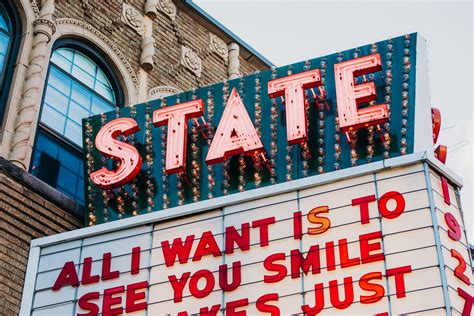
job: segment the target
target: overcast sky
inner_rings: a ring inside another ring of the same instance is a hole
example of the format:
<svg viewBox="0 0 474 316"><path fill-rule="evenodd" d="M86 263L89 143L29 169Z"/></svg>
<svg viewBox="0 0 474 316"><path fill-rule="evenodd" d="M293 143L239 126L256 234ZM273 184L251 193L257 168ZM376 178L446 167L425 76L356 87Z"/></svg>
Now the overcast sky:
<svg viewBox="0 0 474 316"><path fill-rule="evenodd" d="M279 66L301 61L412 32L419 32L427 41L432 105L440 108L443 120L439 143L448 145L448 156L447 165L459 175L463 177L464 187L461 192L463 206L470 242L474 243L473 179L474 175L473 162L473 98L472 94L473 82L473 5L471 1L366 1L335 1L251 0L193 0L201 7L272 62Z"/></svg>

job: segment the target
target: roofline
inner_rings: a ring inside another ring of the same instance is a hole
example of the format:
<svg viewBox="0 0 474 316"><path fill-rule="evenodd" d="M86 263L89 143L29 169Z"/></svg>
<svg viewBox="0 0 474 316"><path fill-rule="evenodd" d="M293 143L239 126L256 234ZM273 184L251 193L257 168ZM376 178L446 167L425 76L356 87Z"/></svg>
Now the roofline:
<svg viewBox="0 0 474 316"><path fill-rule="evenodd" d="M250 54L247 60L254 56L269 67L276 67L276 65L271 62L252 47L239 37L222 24L200 7L191 0L184 0L182 1L202 17L206 20L220 29L242 47L246 49Z"/></svg>

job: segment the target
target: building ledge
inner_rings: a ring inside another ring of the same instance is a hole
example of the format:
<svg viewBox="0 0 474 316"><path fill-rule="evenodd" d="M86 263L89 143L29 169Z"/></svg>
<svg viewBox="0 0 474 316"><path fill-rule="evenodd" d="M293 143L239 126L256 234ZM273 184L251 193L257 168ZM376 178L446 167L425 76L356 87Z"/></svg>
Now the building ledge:
<svg viewBox="0 0 474 316"><path fill-rule="evenodd" d="M83 223L84 213L84 208L61 192L34 176L2 157L0 157L0 173L6 173L31 190L43 197L48 201L54 204L69 213L75 216Z"/></svg>

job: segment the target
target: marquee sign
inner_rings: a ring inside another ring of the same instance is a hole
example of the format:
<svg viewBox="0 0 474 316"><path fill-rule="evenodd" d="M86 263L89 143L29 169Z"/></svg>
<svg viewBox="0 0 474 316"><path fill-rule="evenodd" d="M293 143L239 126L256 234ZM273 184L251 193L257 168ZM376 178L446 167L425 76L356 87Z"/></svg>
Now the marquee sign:
<svg viewBox="0 0 474 316"><path fill-rule="evenodd" d="M443 182L450 175L440 171L436 163L413 154L403 158L390 159L390 168L381 163L355 167L350 172L338 171L332 179L320 180L325 176L308 178L227 197L223 197L36 240L32 243L20 315L181 315L367 315L471 315L474 301L472 268L457 185L451 181Z"/></svg>
<svg viewBox="0 0 474 316"><path fill-rule="evenodd" d="M322 174L412 153L415 147L416 78L420 70L417 63L419 37L416 33L396 38L228 81L102 114L84 120L84 141L87 217L87 224L91 225L151 212L316 175Z"/></svg>

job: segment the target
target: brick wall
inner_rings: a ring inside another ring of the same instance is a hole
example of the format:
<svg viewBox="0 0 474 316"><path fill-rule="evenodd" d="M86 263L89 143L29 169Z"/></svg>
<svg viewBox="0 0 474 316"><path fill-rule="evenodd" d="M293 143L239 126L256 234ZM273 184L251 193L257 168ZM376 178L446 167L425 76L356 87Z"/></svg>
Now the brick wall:
<svg viewBox="0 0 474 316"><path fill-rule="evenodd" d="M74 204L64 196L52 188L45 185L35 178L2 158L0 158L0 315L18 315L28 257L30 240L75 229L81 227L82 221Z"/></svg>
<svg viewBox="0 0 474 316"><path fill-rule="evenodd" d="M227 62L217 55L208 50L209 36L210 31L201 23L192 18L188 13L183 10L187 6L179 5L174 22L165 14L158 10L157 18L153 22L153 35L156 47L154 59L155 67L149 74L148 89L163 85L176 87L184 91L222 81L228 77ZM141 36L121 21L122 1L109 1L89 0L85 6L82 1L68 0L57 0L55 8L55 18L74 18L85 22L98 29L108 37L113 40L120 49L137 73L139 66ZM191 48L202 59L203 71L200 78L180 65L181 51L181 44ZM259 70L257 65L240 57L241 73L247 75ZM128 0L124 1L144 14L144 0ZM229 43L230 39L222 38L225 42Z"/></svg>

